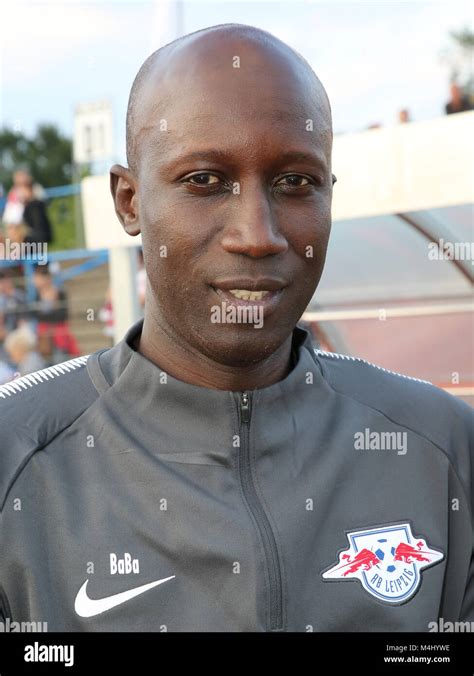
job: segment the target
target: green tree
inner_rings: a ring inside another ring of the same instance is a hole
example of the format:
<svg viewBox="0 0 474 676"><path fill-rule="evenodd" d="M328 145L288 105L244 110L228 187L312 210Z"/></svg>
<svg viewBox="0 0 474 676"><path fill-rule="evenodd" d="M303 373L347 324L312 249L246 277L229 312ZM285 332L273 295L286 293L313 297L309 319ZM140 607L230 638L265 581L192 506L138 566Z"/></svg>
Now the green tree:
<svg viewBox="0 0 474 676"><path fill-rule="evenodd" d="M76 182L91 174L91 164L82 164L74 174L72 158L72 141L61 133L54 124L39 124L34 135L30 137L20 132L7 128L0 129L0 182L5 196L12 186L14 170L25 169L30 172L35 182L46 188L66 185ZM82 240L79 234L81 230L81 215L80 199L78 195L70 195L48 200L47 210L54 231L54 241L50 248L55 249L73 248L81 245Z"/></svg>
<svg viewBox="0 0 474 676"><path fill-rule="evenodd" d="M25 168L30 172L36 182L47 188L71 183L73 174L72 167L72 143L70 139L62 135L56 126L51 124L40 124L37 128L34 136L30 137L8 128L0 129L0 183L3 187L5 192L9 190L12 184L12 173L19 168Z"/></svg>
<svg viewBox="0 0 474 676"><path fill-rule="evenodd" d="M441 62L449 68L449 80L458 82L467 95L474 95L474 74L473 70L474 56L474 32L469 26L465 26L457 30L450 30L449 35L452 43L441 51Z"/></svg>

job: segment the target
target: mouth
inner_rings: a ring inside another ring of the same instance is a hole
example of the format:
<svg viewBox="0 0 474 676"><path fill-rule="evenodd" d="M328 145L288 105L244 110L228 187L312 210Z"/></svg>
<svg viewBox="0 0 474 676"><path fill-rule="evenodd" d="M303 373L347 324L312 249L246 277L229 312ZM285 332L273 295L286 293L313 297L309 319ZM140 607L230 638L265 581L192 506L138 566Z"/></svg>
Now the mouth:
<svg viewBox="0 0 474 676"><path fill-rule="evenodd" d="M236 298L240 300L247 301L258 301L262 300L272 293L270 290L265 290L253 291L245 289L231 289L224 293L230 294Z"/></svg>
<svg viewBox="0 0 474 676"><path fill-rule="evenodd" d="M287 284L276 280L261 280L257 281L247 280L231 280L219 283L217 282L210 285L221 301L226 303L227 306L233 306L236 308L253 306L261 309L264 317L270 315L278 306Z"/></svg>

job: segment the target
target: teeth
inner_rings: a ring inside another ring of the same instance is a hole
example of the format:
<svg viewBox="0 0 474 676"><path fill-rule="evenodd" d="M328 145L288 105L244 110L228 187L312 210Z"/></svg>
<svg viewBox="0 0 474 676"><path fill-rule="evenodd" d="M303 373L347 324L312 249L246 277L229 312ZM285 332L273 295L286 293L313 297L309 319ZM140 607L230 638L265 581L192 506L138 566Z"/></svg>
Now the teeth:
<svg viewBox="0 0 474 676"><path fill-rule="evenodd" d="M235 289L229 291L232 295L239 299L253 301L257 300L261 300L270 292L266 290L252 291L239 289Z"/></svg>

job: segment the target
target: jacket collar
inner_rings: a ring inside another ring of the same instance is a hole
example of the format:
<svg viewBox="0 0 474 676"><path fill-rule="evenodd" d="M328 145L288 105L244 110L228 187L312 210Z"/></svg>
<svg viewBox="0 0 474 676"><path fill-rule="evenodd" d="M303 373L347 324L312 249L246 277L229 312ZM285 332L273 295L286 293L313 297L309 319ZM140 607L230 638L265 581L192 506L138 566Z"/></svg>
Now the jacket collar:
<svg viewBox="0 0 474 676"><path fill-rule="evenodd" d="M133 348L133 342L142 330L143 319L130 328L123 340L111 349L96 353L95 358L89 365L89 371L96 387L103 392L103 402L114 417L120 415L120 426L132 435L146 437L158 453L180 453L184 451L207 454L217 447L232 449L232 438L238 433L240 423L239 408L241 393L202 387L179 380L168 374ZM267 440L260 445L263 453L274 436L271 444L290 444L299 427L303 409L307 410L309 398L312 411L318 399L323 404L325 388L316 387L323 379L314 351L311 336L306 329L296 326L293 332L293 345L297 359L293 368L284 379L267 387L250 391L252 428L261 431Z"/></svg>
<svg viewBox="0 0 474 676"><path fill-rule="evenodd" d="M135 349L134 344L136 340L142 332L144 320L143 318L130 327L122 341L117 346L118 350L122 353L122 359L132 360L140 371L145 367L153 371L163 374L164 372L160 367L149 360ZM285 379L274 385L288 386L296 379L295 376L290 377L294 370L297 368L302 356L308 352L315 362L313 341L310 332L301 326L296 325L293 331L292 344L292 369ZM180 382L183 386L190 388L196 387L203 395L202 389L207 392L214 389L195 386L172 377L171 375L166 374L168 381L179 387ZM269 391L273 385L256 391ZM226 392L226 390L217 390L221 392Z"/></svg>

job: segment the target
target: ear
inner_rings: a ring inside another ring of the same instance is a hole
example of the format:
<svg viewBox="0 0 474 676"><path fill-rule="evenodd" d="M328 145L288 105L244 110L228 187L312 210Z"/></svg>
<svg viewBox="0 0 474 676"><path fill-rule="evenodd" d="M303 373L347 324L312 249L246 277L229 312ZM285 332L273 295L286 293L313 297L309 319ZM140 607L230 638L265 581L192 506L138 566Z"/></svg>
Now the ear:
<svg viewBox="0 0 474 676"><path fill-rule="evenodd" d="M139 222L138 206L137 185L135 178L130 170L120 165L116 164L110 168L110 188L114 203L116 213L126 233L132 236L138 235L141 230Z"/></svg>

